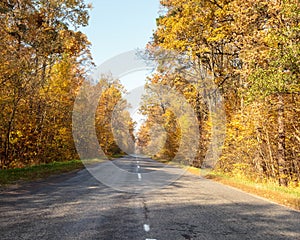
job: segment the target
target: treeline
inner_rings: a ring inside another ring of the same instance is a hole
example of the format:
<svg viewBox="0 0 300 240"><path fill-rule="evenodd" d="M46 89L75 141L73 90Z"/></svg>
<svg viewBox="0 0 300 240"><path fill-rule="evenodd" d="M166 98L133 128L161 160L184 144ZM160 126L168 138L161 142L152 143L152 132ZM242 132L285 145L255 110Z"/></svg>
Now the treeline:
<svg viewBox="0 0 300 240"><path fill-rule="evenodd" d="M282 185L297 184L300 180L300 46L300 8L298 0L265 1L249 0L161 0L161 15L157 20L157 27L153 40L147 47L149 57L156 59L159 65L157 71L148 81L147 88L151 89L155 86L169 86L185 96L190 105L194 108L199 126L199 142L194 144L199 150L191 165L201 168L210 143L213 125L210 103L218 101L214 88L206 84L211 80L222 96L226 115L226 137L221 156L215 167L218 171L262 181L275 181ZM151 142L150 135L156 120L164 127L166 142L161 151L154 155L159 158L170 159L177 153L181 135L176 118L171 118L172 112L167 106L147 104L153 93L147 94L141 112L149 117L141 129L139 135L139 146L145 146Z"/></svg>
<svg viewBox="0 0 300 240"><path fill-rule="evenodd" d="M89 18L88 11L90 7L82 0L75 1L71 0L5 0L0 2L0 108L0 169L12 168L56 161L61 161L78 158L72 135L72 112L75 99L79 88L86 77L87 72L93 65L89 50L90 44L86 36L78 30L79 27L86 26ZM119 99L121 90L103 83L111 80L105 79L98 83L110 91L114 91L112 98ZM103 135L108 137L105 152L109 154L118 151L112 142L110 134ZM98 122L97 132L106 131L105 126L101 124L100 116ZM110 106L111 112L114 107Z"/></svg>
<svg viewBox="0 0 300 240"><path fill-rule="evenodd" d="M94 75L92 81L85 81L81 86L78 92L74 105L73 110L72 125L74 142L79 155L82 160L91 160L108 158L114 155L121 155L132 152L134 148L134 137L133 133L135 124L132 119L128 110L129 105L126 99L123 99L123 96L126 92L119 80L114 78L111 74L101 74L95 83L96 79Z"/></svg>
<svg viewBox="0 0 300 240"><path fill-rule="evenodd" d="M133 152L134 132L135 123L131 117L128 111L129 104L123 97L126 91L118 79L114 79L111 75L103 75L100 79L96 86L93 86L93 91L101 92L101 94L95 114L95 124L96 134L98 141L96 144L99 144L102 152L107 156L117 155L131 153Z"/></svg>

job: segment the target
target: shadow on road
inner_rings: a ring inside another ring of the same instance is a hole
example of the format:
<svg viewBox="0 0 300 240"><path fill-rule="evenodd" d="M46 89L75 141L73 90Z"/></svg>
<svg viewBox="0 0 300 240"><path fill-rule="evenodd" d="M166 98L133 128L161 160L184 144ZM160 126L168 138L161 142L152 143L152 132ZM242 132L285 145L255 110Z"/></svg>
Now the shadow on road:
<svg viewBox="0 0 300 240"><path fill-rule="evenodd" d="M78 173L50 178L46 181L41 181L34 183L29 183L2 191L0 199L0 225L1 239L99 239L104 240L121 239L155 239L159 240L202 239L214 239L219 240L228 239L270 239L274 240L285 239L300 239L300 213L258 199L211 182L188 175L183 176L180 180L162 189L143 194L123 193L107 187L95 180L87 171L83 170ZM150 232L145 232L142 226L146 223L151 226Z"/></svg>

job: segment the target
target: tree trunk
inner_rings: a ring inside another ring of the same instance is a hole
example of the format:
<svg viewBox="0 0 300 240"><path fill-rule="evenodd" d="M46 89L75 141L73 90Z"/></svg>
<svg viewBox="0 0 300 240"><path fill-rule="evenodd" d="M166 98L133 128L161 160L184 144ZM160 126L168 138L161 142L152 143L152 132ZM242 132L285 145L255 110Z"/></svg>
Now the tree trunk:
<svg viewBox="0 0 300 240"><path fill-rule="evenodd" d="M2 166L3 169L9 166L10 161L9 157L10 151L10 142L11 132L13 127L13 123L15 118L15 115L17 110L17 106L20 99L18 97L18 99L14 101L13 108L10 117L8 121L7 130L5 136L6 134L6 138L4 144L4 157L3 161Z"/></svg>
<svg viewBox="0 0 300 240"><path fill-rule="evenodd" d="M277 152L278 157L279 177L279 185L282 186L287 186L288 184L288 176L286 160L285 153L285 135L284 116L284 100L283 95L279 93L278 96L278 145L278 154Z"/></svg>

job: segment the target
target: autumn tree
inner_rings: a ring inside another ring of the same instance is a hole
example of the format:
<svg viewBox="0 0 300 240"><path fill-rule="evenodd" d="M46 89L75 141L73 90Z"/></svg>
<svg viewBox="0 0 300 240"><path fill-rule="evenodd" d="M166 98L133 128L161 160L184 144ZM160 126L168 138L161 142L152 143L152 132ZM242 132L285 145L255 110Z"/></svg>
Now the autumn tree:
<svg viewBox="0 0 300 240"><path fill-rule="evenodd" d="M162 9L161 15L157 20L157 29L154 34L154 39L147 47L159 64L157 76L152 78L152 83L172 86L182 93L193 105L198 117L200 132L207 136L213 132L211 128L207 134L202 131L210 125L208 111L216 89L221 93L225 101L225 108L227 120L227 138L223 154L218 166L221 171L233 173L239 172L243 175L261 176L258 178L278 181L280 185L286 186L290 181L299 181L299 160L298 127L299 121L295 120L299 114L296 105L298 101L299 87L299 4L297 0L275 1L240 0L222 1L194 0L161 0ZM213 88L208 84L207 75L212 80ZM165 50L173 52L171 58L169 53L165 54ZM296 140L293 144L291 139Z"/></svg>
<svg viewBox="0 0 300 240"><path fill-rule="evenodd" d="M123 95L125 94L125 90L118 79L114 79L110 76L102 76L98 83L96 87L101 92L101 96L99 100L98 107L96 113L96 120L95 124L96 132L101 148L106 155L110 156L116 154L133 153L135 139L133 134L134 128L134 123L127 109L129 107L127 101L123 99Z"/></svg>
<svg viewBox="0 0 300 240"><path fill-rule="evenodd" d="M207 131L208 122L210 118L210 107L219 102L220 98L217 92L221 90L227 98L227 105L231 107L237 104L229 104L237 99L236 91L230 86L230 91L226 91L230 79L231 83L236 81L236 77L233 69L238 67L238 64L233 64L237 57L236 51L230 41L231 41L224 33L224 24L228 24L230 18L226 15L224 11L227 5L225 1L220 3L209 1L161 1L163 9L163 14L157 19L157 29L154 35L154 39L148 48L153 57L159 64L158 70L160 76L156 77L161 85L168 85L175 88L179 93L184 95L187 100L193 107L196 113L199 124L199 131L202 136L199 140L199 151L198 156L193 163L194 166L200 167L205 156L211 136Z"/></svg>
<svg viewBox="0 0 300 240"><path fill-rule="evenodd" d="M63 138L65 122L70 129L71 123L70 114L64 115L65 108L61 113L57 107L59 99L62 110L66 104L70 111L76 88L83 79L84 72L82 63L90 59L88 48L89 42L81 32L73 30L78 27L88 25L88 6L82 1L35 1L27 0L25 1L1 1L0 5L1 59L0 76L1 85L0 89L1 93L0 101L1 109L0 117L1 145L1 167L4 168L49 161L64 158L63 151L51 151L51 149L61 140L55 140L53 135L48 135L52 125ZM76 154L67 152L67 159ZM69 138L67 145L71 148L72 143ZM64 122L56 120L65 118ZM51 94L55 96L55 100L51 98ZM54 155L49 156L50 152Z"/></svg>
<svg viewBox="0 0 300 240"><path fill-rule="evenodd" d="M245 70L248 69L249 73L249 86L247 89L249 97L257 96L264 97L271 96L276 96L277 114L277 154L278 174L279 184L287 187L291 173L289 168L290 162L286 157L286 123L288 123L285 119L285 99L287 94L299 94L299 55L300 51L299 44L299 4L295 1L286 1L282 2L272 1L268 2L251 3L252 7L256 12L254 14L256 23L252 31L246 35L245 46L243 54L245 65ZM250 51L249 47L253 48Z"/></svg>

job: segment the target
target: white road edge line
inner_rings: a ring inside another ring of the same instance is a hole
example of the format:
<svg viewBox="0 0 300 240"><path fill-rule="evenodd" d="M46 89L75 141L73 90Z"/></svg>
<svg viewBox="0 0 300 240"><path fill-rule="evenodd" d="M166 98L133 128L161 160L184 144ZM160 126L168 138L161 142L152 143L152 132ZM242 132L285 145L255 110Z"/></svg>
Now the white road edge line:
<svg viewBox="0 0 300 240"><path fill-rule="evenodd" d="M155 239L148 239L148 238L145 240L157 240Z"/></svg>

